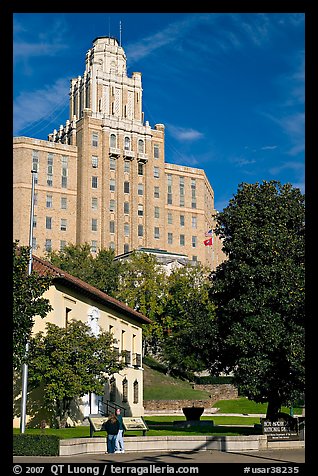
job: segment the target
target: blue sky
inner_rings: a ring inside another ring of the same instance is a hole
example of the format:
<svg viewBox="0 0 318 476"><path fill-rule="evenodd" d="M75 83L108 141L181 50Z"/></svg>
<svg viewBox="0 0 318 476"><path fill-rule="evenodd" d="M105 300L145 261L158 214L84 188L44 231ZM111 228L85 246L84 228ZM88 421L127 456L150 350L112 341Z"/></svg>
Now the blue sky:
<svg viewBox="0 0 318 476"><path fill-rule="evenodd" d="M305 118L305 13L112 13L13 13L13 131L15 136L28 136L46 140L48 134L68 119L69 107L68 96L70 79L83 74L85 67L85 55L96 37L110 35L120 38L127 57L128 75L137 70L142 73L144 115L152 127L158 122L166 125L166 162L195 167L204 169L215 193L215 208L221 211L236 193L239 184L243 182L253 183L265 180L278 180L283 183L290 182L304 193L305 169L305 142L304 138Z"/></svg>

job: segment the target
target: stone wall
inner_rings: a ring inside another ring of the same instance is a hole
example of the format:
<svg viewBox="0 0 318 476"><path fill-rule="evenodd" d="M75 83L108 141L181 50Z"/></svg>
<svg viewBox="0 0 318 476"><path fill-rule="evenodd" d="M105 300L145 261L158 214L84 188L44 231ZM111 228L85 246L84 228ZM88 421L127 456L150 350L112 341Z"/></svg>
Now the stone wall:
<svg viewBox="0 0 318 476"><path fill-rule="evenodd" d="M209 392L209 398L204 400L195 400L189 399L185 400L181 399L177 400L144 400L144 407L145 411L165 411L163 410L178 411L184 407L191 406L198 406L203 407L206 409L210 408L219 400L223 400L234 399L238 398L238 392L236 388L231 384L210 384L208 385L194 385L193 388L197 390L204 390Z"/></svg>

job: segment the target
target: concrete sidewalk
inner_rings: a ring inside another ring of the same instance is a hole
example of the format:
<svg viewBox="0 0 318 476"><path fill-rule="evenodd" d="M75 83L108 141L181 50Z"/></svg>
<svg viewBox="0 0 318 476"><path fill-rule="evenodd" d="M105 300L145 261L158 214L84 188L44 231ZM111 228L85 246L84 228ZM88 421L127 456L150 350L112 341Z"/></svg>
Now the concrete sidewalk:
<svg viewBox="0 0 318 476"><path fill-rule="evenodd" d="M305 448L299 448L295 449L287 449L254 451L242 452L224 452L215 450L207 451L190 451L156 452L133 452L121 454L85 454L69 456L47 457L19 456L13 457L14 464L25 463L53 463L57 464L64 463L77 463L81 464L104 463L112 463L153 464L170 463L186 465L190 464L205 463L211 464L216 463L274 463L278 464L297 463L301 464L305 463Z"/></svg>

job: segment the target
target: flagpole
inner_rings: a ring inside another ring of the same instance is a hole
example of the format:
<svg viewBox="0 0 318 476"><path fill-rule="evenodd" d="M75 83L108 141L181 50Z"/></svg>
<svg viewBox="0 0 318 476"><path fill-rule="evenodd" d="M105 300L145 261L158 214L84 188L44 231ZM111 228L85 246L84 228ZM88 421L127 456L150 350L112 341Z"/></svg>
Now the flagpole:
<svg viewBox="0 0 318 476"><path fill-rule="evenodd" d="M25 360L22 369L22 385L21 408L20 430L20 434L25 432L26 420L26 412L27 390L28 370L28 366ZM32 259L33 237L33 231L34 209L34 200L35 178L36 170L31 170L32 178L31 201L30 221L29 240L29 256L28 271L28 275L30 275L32 271ZM27 340L25 347L25 358L27 358L29 349L29 341Z"/></svg>

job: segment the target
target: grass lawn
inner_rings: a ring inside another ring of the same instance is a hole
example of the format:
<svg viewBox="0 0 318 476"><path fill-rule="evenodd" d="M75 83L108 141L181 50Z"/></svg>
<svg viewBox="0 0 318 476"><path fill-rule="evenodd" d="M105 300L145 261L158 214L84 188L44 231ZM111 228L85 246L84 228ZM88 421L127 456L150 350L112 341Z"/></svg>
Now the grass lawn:
<svg viewBox="0 0 318 476"><path fill-rule="evenodd" d="M209 391L193 390L191 383L187 381L167 375L159 371L144 365L144 400L174 400L183 399L204 400L209 398Z"/></svg>
<svg viewBox="0 0 318 476"><path fill-rule="evenodd" d="M213 407L218 408L218 413L229 413L252 414L266 414L267 408L267 403L262 404L251 401L244 397L242 397L235 400L220 400L213 405ZM302 407L294 407L294 415L301 415L302 411ZM281 412L289 413L290 408L286 407L282 407Z"/></svg>
<svg viewBox="0 0 318 476"><path fill-rule="evenodd" d="M259 418L255 418L223 417L214 418L210 417L201 418L201 420L213 420L215 425L210 427L177 428L173 426L173 421L185 421L185 417L176 417L163 416L155 417L143 418L150 429L146 434L148 436L166 436L170 435L187 436L191 435L195 436L200 435L222 435L233 436L253 434L261 434L261 430L255 430L253 426L234 426L237 425L252 425L259 422ZM38 429L26 429L25 434L35 434L58 435L61 439L80 438L85 438L89 437L89 426L78 426L73 428L59 429L54 429L48 428L44 430ZM125 433L125 436L143 436L141 431L130 431ZM105 437L107 432L95 432L93 437ZM17 428L13 429L13 434L19 434L20 430ZM231 428L223 425L231 424Z"/></svg>

